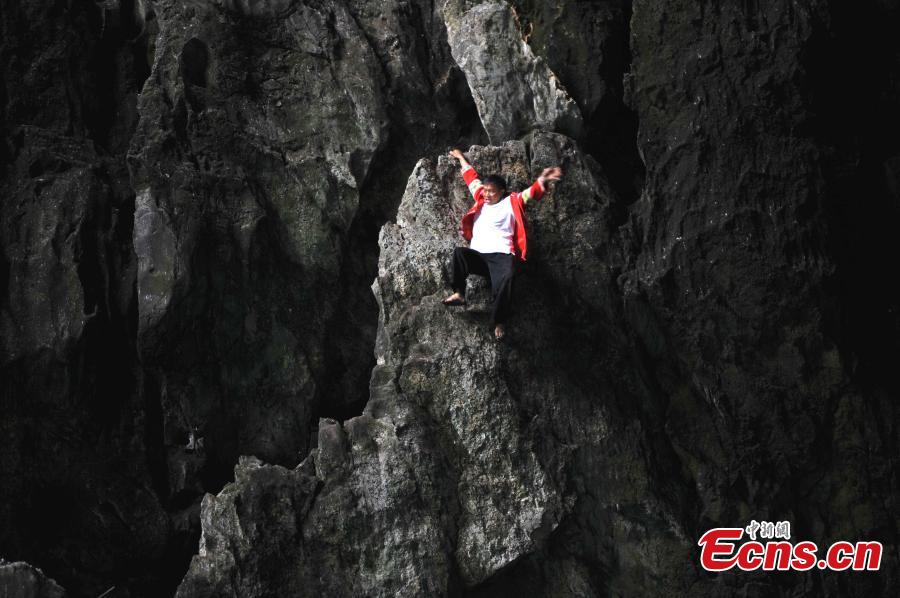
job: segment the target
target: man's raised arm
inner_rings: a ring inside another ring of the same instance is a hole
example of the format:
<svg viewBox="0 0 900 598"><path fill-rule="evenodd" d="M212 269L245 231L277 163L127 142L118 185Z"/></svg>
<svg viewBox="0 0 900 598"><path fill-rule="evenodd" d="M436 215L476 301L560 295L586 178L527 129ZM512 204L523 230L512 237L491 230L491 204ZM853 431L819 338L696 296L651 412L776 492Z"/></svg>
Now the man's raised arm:
<svg viewBox="0 0 900 598"><path fill-rule="evenodd" d="M474 198L478 200L478 195L483 185L479 178L477 173L459 149L454 149L449 152L449 155L456 159L459 163L464 180Z"/></svg>
<svg viewBox="0 0 900 598"><path fill-rule="evenodd" d="M559 181L563 175L561 170L558 166L544 169L536 181L527 189L522 194L522 199L525 204L532 200L538 200L542 197L546 190L546 184L550 181Z"/></svg>

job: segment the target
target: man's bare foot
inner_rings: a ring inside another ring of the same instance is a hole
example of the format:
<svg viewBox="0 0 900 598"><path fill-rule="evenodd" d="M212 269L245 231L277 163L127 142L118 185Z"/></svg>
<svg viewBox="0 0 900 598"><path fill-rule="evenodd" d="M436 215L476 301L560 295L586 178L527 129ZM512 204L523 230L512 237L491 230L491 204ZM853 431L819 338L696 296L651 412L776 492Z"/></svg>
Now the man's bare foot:
<svg viewBox="0 0 900 598"><path fill-rule="evenodd" d="M499 341L503 339L505 335L505 328L503 324L496 324L494 329L495 339Z"/></svg>
<svg viewBox="0 0 900 598"><path fill-rule="evenodd" d="M456 306L465 305L466 302L464 296L458 292L454 292L453 294L443 300L442 303L446 306Z"/></svg>

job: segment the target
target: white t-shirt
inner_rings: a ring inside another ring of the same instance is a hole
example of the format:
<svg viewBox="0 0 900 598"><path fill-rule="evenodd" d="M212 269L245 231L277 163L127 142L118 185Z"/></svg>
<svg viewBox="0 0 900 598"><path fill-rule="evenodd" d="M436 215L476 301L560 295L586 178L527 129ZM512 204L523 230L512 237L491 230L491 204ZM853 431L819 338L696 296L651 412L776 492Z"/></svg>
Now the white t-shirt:
<svg viewBox="0 0 900 598"><path fill-rule="evenodd" d="M470 248L481 253L513 253L513 245L512 241L514 228L514 217L509 196L492 205L483 203L481 210L474 223Z"/></svg>

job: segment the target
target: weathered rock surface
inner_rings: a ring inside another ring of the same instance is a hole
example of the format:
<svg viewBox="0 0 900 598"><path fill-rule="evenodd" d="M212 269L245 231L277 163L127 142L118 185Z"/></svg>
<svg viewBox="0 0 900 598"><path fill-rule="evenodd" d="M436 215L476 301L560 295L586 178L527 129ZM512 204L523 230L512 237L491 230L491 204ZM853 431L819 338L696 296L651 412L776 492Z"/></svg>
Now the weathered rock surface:
<svg viewBox="0 0 900 598"><path fill-rule="evenodd" d="M348 258L342 266L340 282L341 294L326 348L326 361L329 372L341 372L324 379L322 415L343 419L360 413L368 397L368 381L374 361L372 347L375 338L378 308L369 287L377 271L377 240L381 226L394 216L410 171L422 155L442 151L449 145L468 145L486 139L464 76L452 58L439 3L426 2L351 0L346 4L379 60L385 76L389 122L384 150L378 153L360 195L360 206L349 233Z"/></svg>
<svg viewBox="0 0 900 598"><path fill-rule="evenodd" d="M0 558L0 595L4 598L65 598L66 593L55 581L45 576L41 570L23 562L6 562Z"/></svg>
<svg viewBox="0 0 900 598"><path fill-rule="evenodd" d="M658 338L646 338L647 349L677 356L673 380L659 379L668 396L667 433L691 470L706 526L742 517L743 512L790 513L796 524L815 537L868 536L895 527L896 519L874 502L858 472L889 467L879 456L885 437L871 436L860 421L867 402L875 412L897 413L875 393L866 398L848 376L847 355L838 345L835 297L827 292L836 279L839 256L829 242L832 214L842 190L831 174L836 149L816 135L813 120L827 89L813 71L815 62L826 58L816 40L832 34L827 3L779 4L762 13L755 7L730 6L711 10L698 4L636 2L632 22L633 62L630 95L640 117L639 145L647 167L647 184L634 212L641 248L625 291L646 297L651 310L666 322L665 349ZM867 512L866 517L835 520L820 513L840 513L849 508ZM859 444L873 447L865 464L850 465ZM831 459L821 460L822 442L830 446ZM663 40L683 40L671 48Z"/></svg>
<svg viewBox="0 0 900 598"><path fill-rule="evenodd" d="M17 188L4 188L3 218L4 228L2 235L8 267L7 287L10 299L2 313L2 359L5 364L27 355L58 348L67 352L79 338L89 317L79 273L79 247L68 239L79 234L91 207L91 197L102 193L101 184L93 170L97 157L91 144L82 142L35 127L21 128L21 149L17 165L23 178L30 178L30 184ZM55 203L56 198L66 197L67 201Z"/></svg>
<svg viewBox="0 0 900 598"><path fill-rule="evenodd" d="M643 164L636 149L637 119L633 111L623 104L623 74L630 70L631 51L628 36L632 2L628 0L594 0L574 2L548 2L528 0L516 0L510 3L515 9L521 32L534 54L541 57L578 105L583 122L580 138L583 149L596 158L604 165L610 183L627 204L639 196L643 186Z"/></svg>
<svg viewBox="0 0 900 598"><path fill-rule="evenodd" d="M295 462L306 454L318 414L358 414L374 359L377 307L369 287L377 267L377 229L396 208L408 171L426 148L484 136L463 76L452 60L440 11L429 3L174 2L35 3L3 10L2 144L2 325L4 438L0 552L38 562L78 594L98 594L109 580L136 579L130 591L146 596L168 591L141 578L160 575L157 563L178 579L198 536L199 497L228 481L238 454L253 453L278 462ZM68 524L45 514L57 510ZM130 179L124 164L130 144Z"/></svg>
<svg viewBox="0 0 900 598"><path fill-rule="evenodd" d="M0 13L0 212L0 480L0 557L34 563L75 595L96 595L109 588L111 579L127 570L150 593L178 582L162 572L167 547L178 553L169 520L156 495L143 438L149 415L137 392L133 322L135 261L131 243L133 199L123 155L136 121L136 93L141 87L146 40L127 9L83 3L4 3ZM49 585L34 592L52 592Z"/></svg>
<svg viewBox="0 0 900 598"><path fill-rule="evenodd" d="M172 595L203 528L201 550L179 591L181 595L871 596L897 594L897 553L888 549L879 574L707 575L698 569L696 539L709 527L745 525L751 519L791 520L793 537L818 541L875 539L896 546L897 360L900 356L900 295L890 273L897 271L900 132L900 10L881 1L732 3L595 0L572 2L281 0L4 3L0 13L0 354L0 555L38 565L73 595L94 597L114 585L119 596ZM530 212L529 261L517 281L517 314L507 344L491 341L484 285L476 285L469 309L444 310L448 259L468 197L445 153L448 145L472 146L492 139L497 147L473 147L468 154L482 172L502 172L519 189L544 167L561 162L567 178Z"/></svg>
<svg viewBox="0 0 900 598"><path fill-rule="evenodd" d="M513 8L506 2L479 3L471 7L463 0L448 0L443 8L448 30L448 39L454 58L465 74L486 132L494 143L517 138L535 129L555 130L577 137L582 133L582 116L577 105L543 59L535 55L526 41Z"/></svg>
<svg viewBox="0 0 900 598"><path fill-rule="evenodd" d="M626 36L631 3L626 0L594 0L587 2L574 2L554 3L517 0L511 3L518 19L522 36L535 54L544 58L549 68L560 80L568 93L577 104L585 120L591 119L603 105L616 102L621 88L621 73L626 70L628 43Z"/></svg>
<svg viewBox="0 0 900 598"><path fill-rule="evenodd" d="M319 380L324 374L322 344L338 293L330 281L339 274L348 231L359 204L359 190L386 128L384 81L374 54L344 3L306 4L263 2L187 5L163 2L156 6L160 29L153 72L141 96L142 121L133 140L130 158L136 195L134 242L138 263L139 342L144 369L161 391L164 416L164 441L176 462L182 458L177 448L195 427L203 437L208 469L230 468L238 453L255 454L268 460L290 462L308 445L308 426Z"/></svg>
<svg viewBox="0 0 900 598"><path fill-rule="evenodd" d="M457 564L441 593L480 595L708 595L794 593L865 596L896 585L892 555L880 573L863 578L756 578L751 585L739 575L705 577L696 568L696 538L709 527L739 525L751 518L791 520L794 536L817 537L823 544L841 537L888 538L895 536L897 520L877 504L885 498L854 463L863 451L868 466L894 480L896 473L887 461L894 424L876 425L880 412L895 423L897 413L871 378L854 377L835 342L832 298L826 294L840 259L825 240L833 218L824 199L839 193L815 137L801 134L816 106L817 82L803 61L829 29L823 6L785 7L768 14L767 25L787 33L780 41L757 45L759 22L743 9L674 8L638 2L633 19L635 60L628 95L641 121L640 148L647 166L647 185L639 202L627 207L609 189L599 165L581 155L563 138L539 134L521 144L469 151L478 169L503 173L519 188L542 166L562 162L568 178L532 216L533 256L520 278L519 314L509 346L491 343L484 306L453 312L441 307L455 227L468 201L449 164L421 162L412 175L395 224L383 228L377 293L382 312L372 393L365 415L346 424L323 423L316 467L357 455L354 428L392 419L391 438L425 420L435 450L418 448L409 454L443 455L450 494L458 497L450 543ZM540 507L551 494L527 482L531 453L562 505L550 526L523 535L507 533L533 518L526 507L501 519L492 515L504 477L532 494ZM432 537L433 516L428 507L441 493L428 494L413 506L420 536ZM519 444L499 440L509 458L478 459L515 419ZM360 584L367 576L351 565L333 576L355 590L378 592ZM413 579L444 579L445 564L429 562L411 573ZM381 496L384 477L375 482L344 481L362 495ZM504 559L492 566L471 538L493 542ZM759 71L764 83L726 64L775 64ZM363 523L341 547L368 545L356 539L382 527ZM478 512L481 537L467 534L468 513ZM716 65L688 74L694 62L707 58L706 42ZM372 570L410 571L405 557ZM396 425L398 396L415 412ZM735 25L747 28L747 37L724 40ZM660 51L669 35L684 39L668 53ZM485 487L466 470L490 470ZM494 401L490 412L481 410L483 388ZM487 413L508 415L482 429ZM410 536L405 520L394 525L402 539ZM188 580L202 579L203 564L196 563ZM418 479L413 469L389 487L404 488L400 479ZM492 492L487 506L470 498ZM378 586L395 593L395 579ZM508 461L516 475L503 474Z"/></svg>
<svg viewBox="0 0 900 598"><path fill-rule="evenodd" d="M205 503L203 547L182 587L182 595L261 595L275 590L302 595L449 595L458 587L475 585L540 547L572 504L564 492L563 461L538 451L538 429L503 375L505 349L495 343L484 326L471 321L485 319L478 309L470 316L446 310L438 300L446 285L445 265L454 245L458 222L468 203L457 170L444 157L436 164L423 160L412 174L395 224L382 229L379 274L375 288L382 312L370 400L363 415L342 425L326 419L320 423L318 447L307 462L291 473L281 470L292 490L310 498L314 485L310 476L313 465L321 487L311 506L293 514L303 523L287 524L282 516L248 514L251 525L262 525L257 538L245 538L246 523L221 526L221 513L258 500L253 497L284 495L277 484L244 476L246 468L269 467L247 463L237 468L236 483ZM572 176L584 187L578 207L598 214L609 195L598 170L564 138L543 136L532 145L542 164L565 158L585 177ZM528 162L525 143L475 152L485 166L502 164L512 181L526 182L539 167ZM291 581L267 579L265 589L220 581L236 579L234 572L251 570L279 554ZM270 542L286 530L294 530L296 537ZM599 411L586 425L604 427ZM591 227L599 220L570 224L574 227ZM233 546L246 546L238 555Z"/></svg>
<svg viewBox="0 0 900 598"><path fill-rule="evenodd" d="M416 20L400 4L384 4L376 14L368 3L335 1L323 3L281 2L224 3L199 5L164 2L155 5L160 29L153 72L141 95L141 120L129 156L136 196L134 242L138 263L139 342L148 400L160 401L169 471L184 472L170 477L170 494L188 496L224 484L239 453L285 464L296 463L307 450L318 412L344 413L351 401L346 398L369 373L376 306L360 283L373 269L361 250L372 224L398 200L368 183L377 152L399 135L419 134L432 101L455 99L460 89L451 80L449 51L417 49L406 30L411 24L439 39L421 6ZM434 126L445 121L431 119L431 129L406 148L421 148L435 141ZM191 435L203 437L203 451L185 456ZM392 168L378 164L376 171L390 181Z"/></svg>

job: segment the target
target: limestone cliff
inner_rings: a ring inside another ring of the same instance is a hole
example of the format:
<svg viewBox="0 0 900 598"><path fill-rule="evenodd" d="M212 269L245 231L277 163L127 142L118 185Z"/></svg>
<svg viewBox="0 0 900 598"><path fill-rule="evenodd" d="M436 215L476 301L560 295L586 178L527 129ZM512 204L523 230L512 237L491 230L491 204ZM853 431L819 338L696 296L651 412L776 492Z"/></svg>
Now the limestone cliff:
<svg viewBox="0 0 900 598"><path fill-rule="evenodd" d="M0 8L0 167L0 389L0 556L37 566L58 584L21 562L0 568L11 595L30 595L36 584L75 596L229 596L728 596L871 596L897 593L897 384L893 371L900 353L900 298L895 281L900 219L900 11L891 2L741 2L390 0L109 0L102 2L4 2ZM529 258L516 277L516 310L506 342L495 343L488 328L488 288L476 283L466 308L445 308L450 257L470 197L446 151L461 146L479 171L500 173L521 190L546 166L561 164L566 177L529 210ZM712 526L744 526L751 519L790 520L794 537L819 542L878 539L888 548L878 574L710 574L699 568L697 538Z"/></svg>

